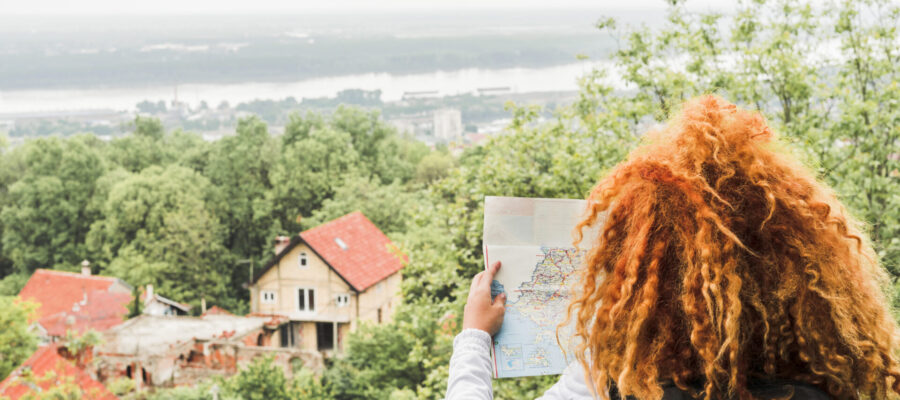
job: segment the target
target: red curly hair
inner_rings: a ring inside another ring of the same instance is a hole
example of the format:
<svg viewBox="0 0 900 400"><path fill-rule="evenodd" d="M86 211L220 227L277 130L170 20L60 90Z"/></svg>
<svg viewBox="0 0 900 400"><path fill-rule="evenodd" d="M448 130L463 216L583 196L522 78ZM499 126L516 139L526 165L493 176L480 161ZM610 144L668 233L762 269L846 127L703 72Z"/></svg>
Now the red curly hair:
<svg viewBox="0 0 900 400"><path fill-rule="evenodd" d="M579 239L584 228L600 225L598 238L588 253L581 284L569 309L580 344L576 355L603 398L613 382L620 393L643 399L660 399L665 381L684 389L698 384L707 400L728 397L749 399L748 381L784 378L813 384L838 399L886 398L890 392L900 393L900 370L895 356L897 327L884 296L886 276L857 221L849 215L834 193L781 147L763 117L710 94L684 103L681 113L662 130L646 135L648 140L595 186L589 197L589 213L575 231Z"/></svg>

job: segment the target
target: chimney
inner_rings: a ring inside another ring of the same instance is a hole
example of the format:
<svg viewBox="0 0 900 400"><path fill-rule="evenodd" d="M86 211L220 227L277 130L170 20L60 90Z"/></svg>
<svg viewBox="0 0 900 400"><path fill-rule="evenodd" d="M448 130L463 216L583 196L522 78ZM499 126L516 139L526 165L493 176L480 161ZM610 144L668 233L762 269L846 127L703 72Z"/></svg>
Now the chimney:
<svg viewBox="0 0 900 400"><path fill-rule="evenodd" d="M153 289L154 289L152 284L147 284L145 294L146 292L146 300L144 301L150 301L153 299L154 293Z"/></svg>
<svg viewBox="0 0 900 400"><path fill-rule="evenodd" d="M290 237L286 236L277 236L275 239L275 244L274 251L276 255L278 254L286 248L290 241Z"/></svg>
<svg viewBox="0 0 900 400"><path fill-rule="evenodd" d="M81 266L81 274L85 276L90 276L91 274L90 262L86 259L82 261Z"/></svg>

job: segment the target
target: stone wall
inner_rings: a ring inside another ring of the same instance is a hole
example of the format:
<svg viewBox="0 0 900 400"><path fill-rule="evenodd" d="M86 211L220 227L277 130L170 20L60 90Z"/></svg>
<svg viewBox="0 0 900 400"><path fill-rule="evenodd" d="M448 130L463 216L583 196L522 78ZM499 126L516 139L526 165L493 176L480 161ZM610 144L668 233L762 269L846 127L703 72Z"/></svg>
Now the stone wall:
<svg viewBox="0 0 900 400"><path fill-rule="evenodd" d="M134 379L138 388L149 387L167 387L192 385L215 376L231 376L258 358L271 357L274 364L280 366L289 378L293 373L292 363L296 363L317 373L324 369L323 356L319 352L288 348L255 346L260 335L248 335L241 339L204 341L199 340L171 347L165 354L142 358L129 355L100 353L96 355L97 375L102 381L123 377L128 377Z"/></svg>

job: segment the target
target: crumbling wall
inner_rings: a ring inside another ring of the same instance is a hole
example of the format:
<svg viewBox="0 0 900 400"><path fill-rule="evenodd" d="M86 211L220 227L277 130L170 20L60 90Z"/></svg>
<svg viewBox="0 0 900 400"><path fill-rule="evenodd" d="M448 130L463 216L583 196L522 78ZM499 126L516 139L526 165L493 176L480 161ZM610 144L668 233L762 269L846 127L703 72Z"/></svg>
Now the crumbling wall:
<svg viewBox="0 0 900 400"><path fill-rule="evenodd" d="M282 368L288 377L293 375L292 365L297 362L304 367L319 373L325 368L321 353L291 348L263 347L255 345L260 336L249 335L239 340L195 341L178 346L172 346L165 354L143 357L120 354L97 353L97 376L104 380L126 377L134 378L139 387L151 386L158 387L166 387L192 385L216 376L231 376L259 357L271 357L274 364ZM250 341L254 345L245 345Z"/></svg>

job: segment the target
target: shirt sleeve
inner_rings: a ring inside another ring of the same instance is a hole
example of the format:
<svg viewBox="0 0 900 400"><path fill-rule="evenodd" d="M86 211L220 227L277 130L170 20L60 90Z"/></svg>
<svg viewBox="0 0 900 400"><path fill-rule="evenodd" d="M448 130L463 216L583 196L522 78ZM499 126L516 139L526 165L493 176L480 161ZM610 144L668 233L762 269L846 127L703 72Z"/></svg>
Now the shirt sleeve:
<svg viewBox="0 0 900 400"><path fill-rule="evenodd" d="M465 329L454 338L453 351L450 362L447 392L445 400L489 400L493 399L492 388L492 371L490 355L491 337L487 332L475 329Z"/></svg>
<svg viewBox="0 0 900 400"><path fill-rule="evenodd" d="M490 354L491 338L487 332L475 329L465 329L454 339L453 352L450 362L448 386L445 400L492 400L492 370ZM597 398L585 379L584 369L578 362L574 362L567 367L557 383L544 393L538 400L579 400L584 399L591 400Z"/></svg>
<svg viewBox="0 0 900 400"><path fill-rule="evenodd" d="M591 400L599 398L592 389L593 385L588 383L584 369L580 363L576 361L567 366L557 383L545 392L538 400Z"/></svg>

